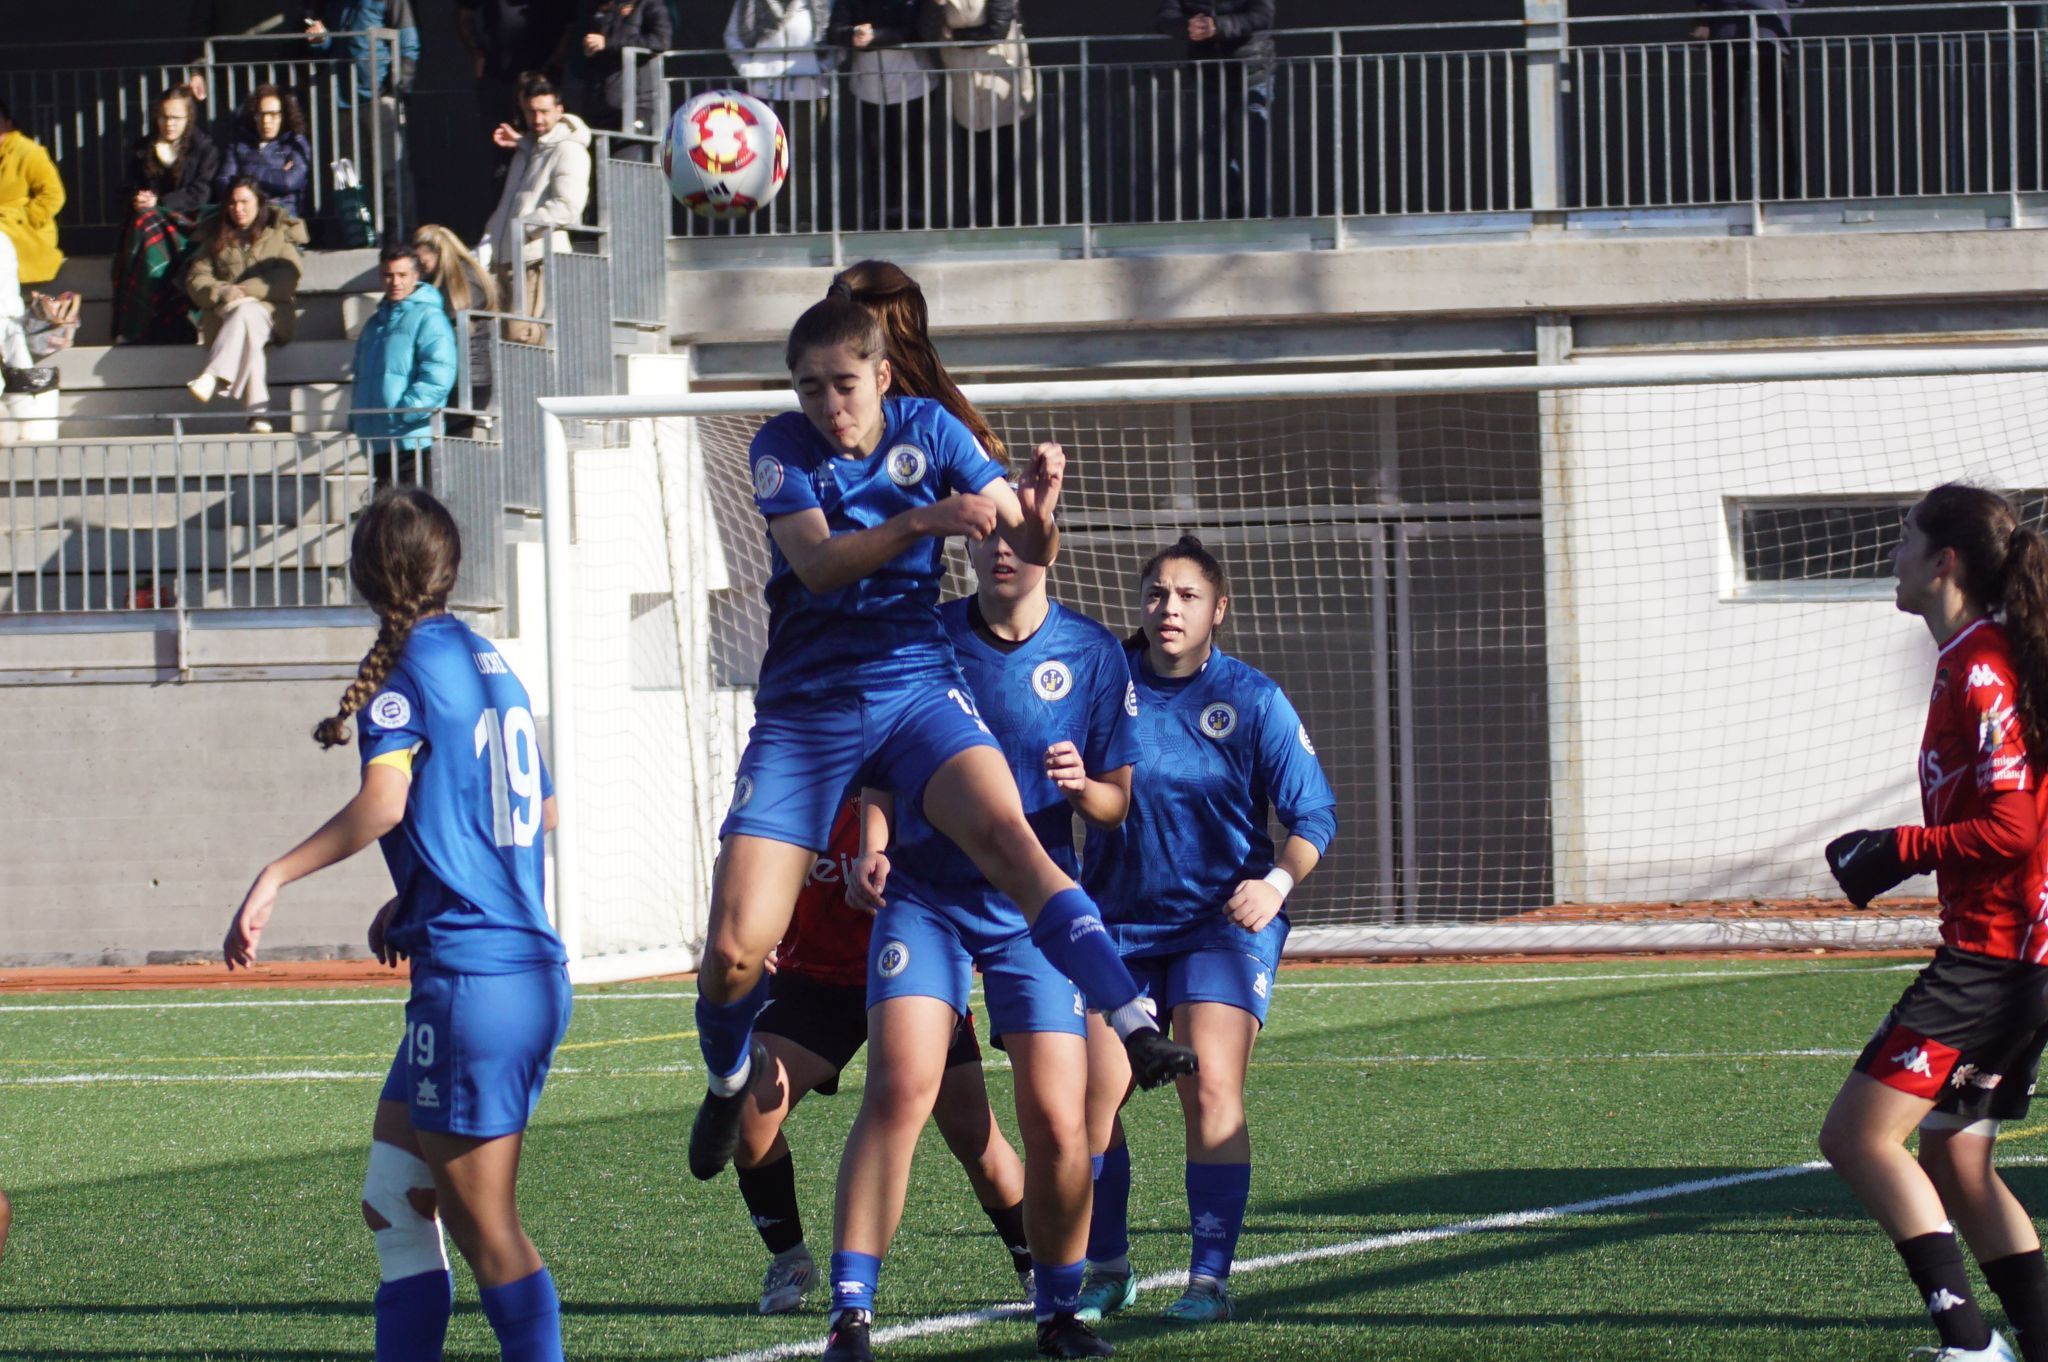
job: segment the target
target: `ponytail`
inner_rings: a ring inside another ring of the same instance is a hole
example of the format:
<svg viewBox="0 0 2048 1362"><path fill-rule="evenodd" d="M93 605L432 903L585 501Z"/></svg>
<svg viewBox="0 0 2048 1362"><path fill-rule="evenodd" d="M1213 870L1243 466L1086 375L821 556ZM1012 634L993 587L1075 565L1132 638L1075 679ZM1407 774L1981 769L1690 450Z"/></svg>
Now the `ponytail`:
<svg viewBox="0 0 2048 1362"><path fill-rule="evenodd" d="M2037 770L2048 766L2048 538L2032 527L2018 526L2010 536L2003 577L2002 619L2014 656L2018 693L2016 703L2030 760Z"/></svg>
<svg viewBox="0 0 2048 1362"><path fill-rule="evenodd" d="M834 276L827 298L856 302L876 317L886 337L886 350L892 367L892 389L903 395L933 400L963 424L994 460L1006 462L1006 447L983 416L964 395L945 368L930 340L927 303L920 287L912 277L891 262L869 260L856 263Z"/></svg>

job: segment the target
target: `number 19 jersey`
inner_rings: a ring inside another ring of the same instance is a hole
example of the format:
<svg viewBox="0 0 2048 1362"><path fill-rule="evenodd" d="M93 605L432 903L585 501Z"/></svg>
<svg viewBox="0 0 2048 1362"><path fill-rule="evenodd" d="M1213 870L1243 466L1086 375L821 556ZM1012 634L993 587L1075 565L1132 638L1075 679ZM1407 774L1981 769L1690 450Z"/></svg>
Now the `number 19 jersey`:
<svg viewBox="0 0 2048 1362"><path fill-rule="evenodd" d="M566 952L546 917L544 902L543 802L551 793L526 690L493 645L451 615L435 615L416 624L390 677L360 714L364 766L389 763L411 772L405 818L380 843L402 903L387 931L388 940L419 964L469 975L507 973L566 962Z"/></svg>

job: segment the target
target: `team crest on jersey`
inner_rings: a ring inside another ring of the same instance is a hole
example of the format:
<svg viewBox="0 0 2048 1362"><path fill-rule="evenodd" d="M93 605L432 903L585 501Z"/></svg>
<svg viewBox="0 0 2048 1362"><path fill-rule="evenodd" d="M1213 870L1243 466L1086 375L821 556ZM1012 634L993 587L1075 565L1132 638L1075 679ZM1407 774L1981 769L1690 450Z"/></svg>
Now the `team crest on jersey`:
<svg viewBox="0 0 2048 1362"><path fill-rule="evenodd" d="M1983 754L1993 754L2006 744L2015 715L2012 707L1995 703L1982 714L1979 723L1979 751Z"/></svg>
<svg viewBox="0 0 2048 1362"><path fill-rule="evenodd" d="M1124 700L1124 710L1129 717L1136 718L1139 712L1139 705L1134 682L1127 682L1126 694Z"/></svg>
<svg viewBox="0 0 2048 1362"><path fill-rule="evenodd" d="M782 487L784 480L784 466L774 457L763 457L754 464L752 477L753 487L757 497L765 500L774 496Z"/></svg>
<svg viewBox="0 0 2048 1362"><path fill-rule="evenodd" d="M890 477L897 485L907 487L916 485L924 479L928 466L928 459L924 451L911 444L899 444L888 451L885 465Z"/></svg>
<svg viewBox="0 0 2048 1362"><path fill-rule="evenodd" d="M1930 703L1938 703L1944 696L1948 688L1950 677L1947 667L1940 667L1937 672L1933 685Z"/></svg>
<svg viewBox="0 0 2048 1362"><path fill-rule="evenodd" d="M1238 716L1233 706L1223 702L1215 702L1204 708L1199 717L1199 729L1205 736L1218 741L1228 737L1237 726Z"/></svg>
<svg viewBox="0 0 2048 1362"><path fill-rule="evenodd" d="M1316 755L1316 750L1307 732L1304 724L1298 726L1298 741L1305 751L1312 756Z"/></svg>
<svg viewBox="0 0 2048 1362"><path fill-rule="evenodd" d="M1031 679L1032 690L1044 701L1053 702L1064 699L1072 691L1073 677L1070 668L1062 662L1054 660L1041 664L1034 672Z"/></svg>
<svg viewBox="0 0 2048 1362"><path fill-rule="evenodd" d="M902 942L892 941L885 944L877 958L876 971L882 978L891 979L901 974L907 967L910 957L909 949Z"/></svg>
<svg viewBox="0 0 2048 1362"><path fill-rule="evenodd" d="M749 775L742 774L736 780L732 805L733 810L737 811L747 806L752 799L755 789L753 778Z"/></svg>
<svg viewBox="0 0 2048 1362"><path fill-rule="evenodd" d="M407 724L411 716L410 704L406 697L399 693L387 691L377 696L369 706L370 716L377 725L386 729L401 729Z"/></svg>

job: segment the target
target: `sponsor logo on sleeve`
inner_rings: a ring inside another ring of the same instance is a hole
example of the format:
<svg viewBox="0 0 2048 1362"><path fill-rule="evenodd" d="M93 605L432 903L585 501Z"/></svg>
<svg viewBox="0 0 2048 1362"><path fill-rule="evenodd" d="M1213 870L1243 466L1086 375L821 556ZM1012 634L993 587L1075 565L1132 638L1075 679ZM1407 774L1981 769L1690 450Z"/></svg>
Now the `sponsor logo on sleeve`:
<svg viewBox="0 0 2048 1362"><path fill-rule="evenodd" d="M1981 715L1979 723L1979 753L1989 754L1996 752L2008 741L2014 718L2013 707L1995 701L1992 706Z"/></svg>
<svg viewBox="0 0 2048 1362"><path fill-rule="evenodd" d="M895 978L907 968L910 958L910 953L906 945L898 941L891 941L885 944L878 956L876 966L877 972L882 978L889 979Z"/></svg>
<svg viewBox="0 0 2048 1362"><path fill-rule="evenodd" d="M886 457L885 467L892 481L903 487L914 486L923 480L928 469L929 461L924 451L912 444L899 444L890 449Z"/></svg>
<svg viewBox="0 0 2048 1362"><path fill-rule="evenodd" d="M1971 689L1986 687L2002 687L2004 683L1997 671L1988 664L1979 663L1972 666L1967 678L1967 686Z"/></svg>
<svg viewBox="0 0 2048 1362"><path fill-rule="evenodd" d="M1227 738L1237 726L1238 716L1233 706L1224 702L1214 702L1204 708L1199 715L1198 726L1203 735L1217 741Z"/></svg>
<svg viewBox="0 0 2048 1362"><path fill-rule="evenodd" d="M404 695L387 690L374 698L369 707L370 716L379 727L387 729L402 729L411 719L410 703Z"/></svg>
<svg viewBox="0 0 2048 1362"><path fill-rule="evenodd" d="M1307 732L1304 724L1298 726L1298 740L1302 748L1311 756L1316 755L1316 749Z"/></svg>
<svg viewBox="0 0 2048 1362"><path fill-rule="evenodd" d="M1127 681L1127 686L1124 701L1124 711L1130 717L1137 718L1139 711L1139 705L1134 682Z"/></svg>
<svg viewBox="0 0 2048 1362"><path fill-rule="evenodd" d="M783 463L771 456L765 456L754 463L752 474L753 487L757 498L765 500L773 497L783 486L785 474Z"/></svg>
<svg viewBox="0 0 2048 1362"><path fill-rule="evenodd" d="M1069 667L1061 661L1051 660L1039 665L1032 674L1031 683L1034 693L1041 699L1048 702L1054 702L1064 699L1072 690L1073 676Z"/></svg>

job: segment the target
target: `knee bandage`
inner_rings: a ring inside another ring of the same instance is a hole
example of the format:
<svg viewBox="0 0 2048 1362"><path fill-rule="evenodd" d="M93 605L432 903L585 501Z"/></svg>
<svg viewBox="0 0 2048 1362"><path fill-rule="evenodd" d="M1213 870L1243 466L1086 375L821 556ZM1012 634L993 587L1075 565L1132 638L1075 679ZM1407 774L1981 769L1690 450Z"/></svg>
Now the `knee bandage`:
<svg viewBox="0 0 2048 1362"><path fill-rule="evenodd" d="M1919 1129L1926 1132L1963 1134L1989 1139L1996 1139L2000 1129L2000 1121L1992 1118L1971 1118L1954 1114L1935 1111L1928 1114L1919 1124Z"/></svg>
<svg viewBox="0 0 2048 1362"><path fill-rule="evenodd" d="M424 1272L448 1270L440 1220L435 1210L435 1190L430 1170L422 1159L382 1141L372 1143L362 1196L365 1217L373 1231L383 1282L398 1281Z"/></svg>

